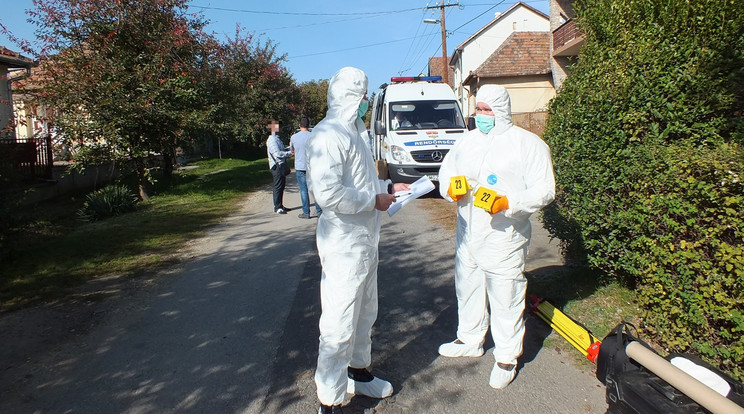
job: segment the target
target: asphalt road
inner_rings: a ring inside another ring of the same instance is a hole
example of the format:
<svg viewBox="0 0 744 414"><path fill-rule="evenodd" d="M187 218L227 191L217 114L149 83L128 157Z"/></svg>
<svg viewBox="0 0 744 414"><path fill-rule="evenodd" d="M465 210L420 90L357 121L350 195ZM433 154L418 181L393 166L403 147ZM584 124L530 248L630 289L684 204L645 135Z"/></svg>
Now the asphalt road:
<svg viewBox="0 0 744 414"><path fill-rule="evenodd" d="M266 188L245 198L244 209L189 246L181 263L156 274L133 279L112 278L86 285L73 302L47 304L0 316L0 413L317 413L313 375L317 353L320 266L313 239L317 219L299 220L299 200L293 175L289 176L285 205L294 209L287 215L272 214L270 189ZM454 238L452 230L442 225L442 214L455 214L438 196L414 201L391 218L384 216L380 248L379 284L380 312L373 336L373 372L392 382L396 393L386 400L347 396L347 408L354 413L605 413L605 391L591 370L578 368L569 356L542 346L551 329L535 317L528 318L524 355L520 358L518 376L507 389L496 391L487 385L494 359L488 351L482 358L448 359L438 356L438 344L455 339L456 309L453 281ZM564 267L557 248L534 219L535 228L527 269L537 275L548 275Z"/></svg>

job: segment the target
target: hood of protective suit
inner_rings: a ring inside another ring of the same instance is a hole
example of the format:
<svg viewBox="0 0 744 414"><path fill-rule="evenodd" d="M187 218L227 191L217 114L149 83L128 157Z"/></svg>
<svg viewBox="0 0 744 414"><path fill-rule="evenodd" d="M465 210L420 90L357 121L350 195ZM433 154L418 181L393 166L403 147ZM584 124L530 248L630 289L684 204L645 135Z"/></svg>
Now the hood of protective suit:
<svg viewBox="0 0 744 414"><path fill-rule="evenodd" d="M495 121L495 126L489 134L499 134L503 132L507 129L512 126L511 115L511 108L510 97L507 91L503 86L497 85L483 85L478 90L476 94L476 102L483 102L489 105L494 113Z"/></svg>
<svg viewBox="0 0 744 414"><path fill-rule="evenodd" d="M357 68L351 67L344 67L334 74L329 83L327 97L328 108L327 117L338 119L349 124L353 124L357 118L357 110L367 90L368 82L367 77L363 71Z"/></svg>

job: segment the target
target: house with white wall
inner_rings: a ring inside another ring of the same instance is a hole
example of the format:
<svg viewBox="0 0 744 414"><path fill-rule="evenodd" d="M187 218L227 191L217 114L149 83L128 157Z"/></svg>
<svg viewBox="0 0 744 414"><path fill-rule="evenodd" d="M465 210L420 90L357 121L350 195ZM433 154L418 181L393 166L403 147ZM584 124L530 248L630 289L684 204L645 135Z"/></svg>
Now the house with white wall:
<svg viewBox="0 0 744 414"><path fill-rule="evenodd" d="M555 96L550 63L550 32L514 32L501 46L463 81L464 88L471 92L469 96L469 107L475 108L475 94L482 85L491 84L501 85L506 88L510 95L512 114L519 114L545 111L550 100Z"/></svg>
<svg viewBox="0 0 744 414"><path fill-rule="evenodd" d="M521 1L516 3L504 12L496 14L494 19L455 48L450 59L449 65L453 68L454 80L453 84L455 93L459 100L463 111L466 116L475 113L469 102L469 97L472 93L464 82L472 72L477 70L514 32L550 32L550 17L544 13Z"/></svg>

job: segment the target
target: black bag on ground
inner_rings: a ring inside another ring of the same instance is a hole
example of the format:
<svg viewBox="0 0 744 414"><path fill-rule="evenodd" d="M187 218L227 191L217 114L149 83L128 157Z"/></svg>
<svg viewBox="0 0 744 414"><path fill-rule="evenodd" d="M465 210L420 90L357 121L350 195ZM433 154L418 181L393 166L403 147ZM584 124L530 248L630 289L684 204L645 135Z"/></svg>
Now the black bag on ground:
<svg viewBox="0 0 744 414"><path fill-rule="evenodd" d="M710 412L659 377L628 357L625 349L628 343L635 341L647 348L651 349L648 345L639 339L634 326L624 322L615 327L602 341L597 359L597 377L606 387L606 400L608 404L608 413L619 414L666 414L670 413L691 414L702 414ZM744 395L741 384L698 358L693 362L718 374L732 386L728 398L740 405ZM631 327L635 332L635 336L631 332Z"/></svg>

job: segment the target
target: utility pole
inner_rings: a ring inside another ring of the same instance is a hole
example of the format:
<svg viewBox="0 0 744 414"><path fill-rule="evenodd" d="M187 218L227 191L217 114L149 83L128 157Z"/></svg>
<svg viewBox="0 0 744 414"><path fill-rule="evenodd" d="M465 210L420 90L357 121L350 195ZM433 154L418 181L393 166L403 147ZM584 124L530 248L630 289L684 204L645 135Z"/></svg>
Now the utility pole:
<svg viewBox="0 0 744 414"><path fill-rule="evenodd" d="M441 0L440 4L435 6L428 6L425 8L429 9L440 8L440 18L438 22L440 23L441 29L443 61L443 77L444 83L449 84L449 80L448 71L449 71L448 58L446 43L446 34L445 13L444 9L447 7L457 6L460 4L444 4L444 0ZM436 23L437 21L433 20L428 22L427 20L423 20L427 23Z"/></svg>

